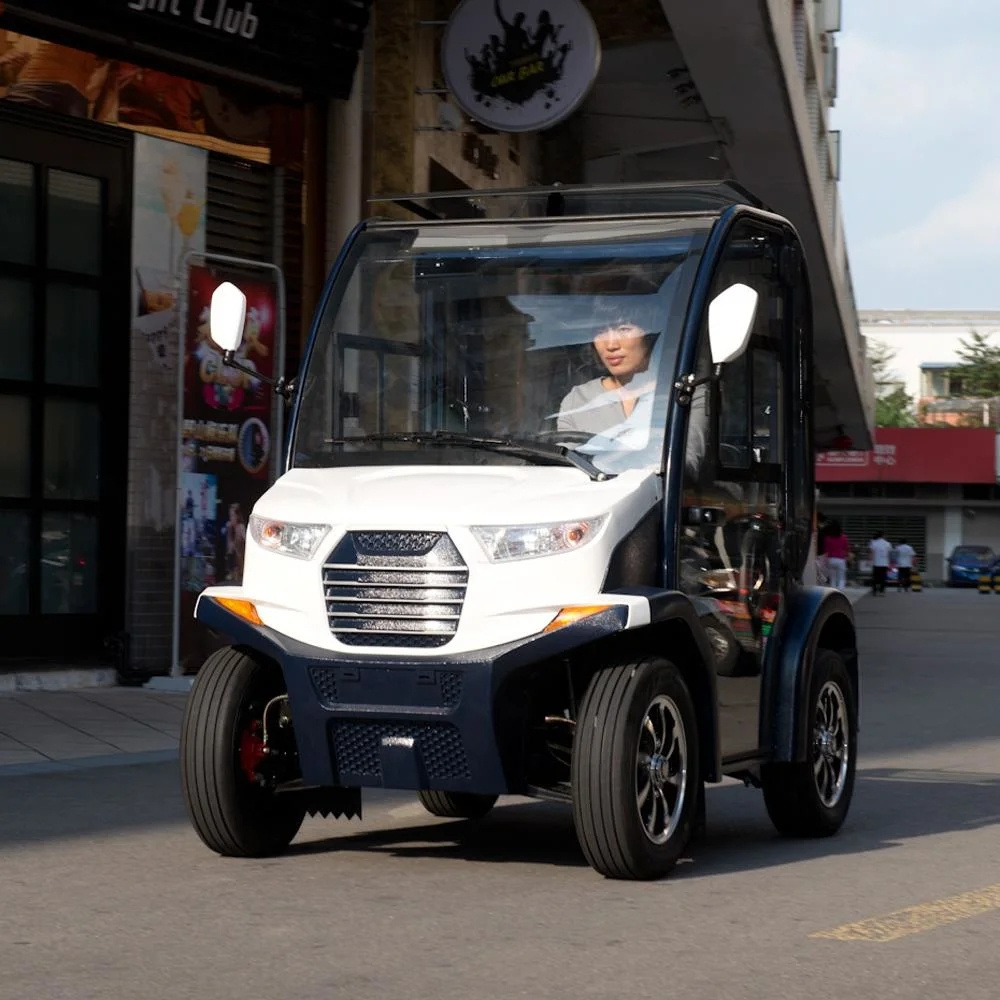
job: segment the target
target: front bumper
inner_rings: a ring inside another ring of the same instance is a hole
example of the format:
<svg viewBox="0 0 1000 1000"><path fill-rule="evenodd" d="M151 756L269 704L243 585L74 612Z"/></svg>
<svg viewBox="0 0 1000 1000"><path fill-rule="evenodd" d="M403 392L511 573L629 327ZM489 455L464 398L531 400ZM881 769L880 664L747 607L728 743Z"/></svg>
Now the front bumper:
<svg viewBox="0 0 1000 1000"><path fill-rule="evenodd" d="M258 652L280 664L288 692L303 779L307 785L468 792L483 794L517 794L525 791L526 709L519 679L534 669L559 669L550 661L572 650L626 629L629 609L619 605L563 628L471 654L414 658L344 654L308 645L242 619L211 598L201 598L196 617L207 626L230 637L236 644Z"/></svg>

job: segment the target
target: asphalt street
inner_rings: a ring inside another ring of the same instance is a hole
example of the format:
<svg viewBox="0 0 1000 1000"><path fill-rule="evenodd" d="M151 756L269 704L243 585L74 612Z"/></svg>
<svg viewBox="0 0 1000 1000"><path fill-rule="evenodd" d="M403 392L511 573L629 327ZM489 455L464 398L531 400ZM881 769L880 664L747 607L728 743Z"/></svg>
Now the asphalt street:
<svg viewBox="0 0 1000 1000"><path fill-rule="evenodd" d="M309 820L287 856L265 861L221 860L201 845L183 814L176 761L0 775L0 1000L315 998L690 998L995 998L1000 990L1000 712L1000 596L935 590L866 600L857 605L864 672L859 776L852 813L837 838L807 843L780 839L772 830L759 792L731 782L708 790L708 832L668 880L642 884L605 881L584 864L566 808L520 800L506 801L480 826L431 819L409 795L372 795L366 799L364 822Z"/></svg>

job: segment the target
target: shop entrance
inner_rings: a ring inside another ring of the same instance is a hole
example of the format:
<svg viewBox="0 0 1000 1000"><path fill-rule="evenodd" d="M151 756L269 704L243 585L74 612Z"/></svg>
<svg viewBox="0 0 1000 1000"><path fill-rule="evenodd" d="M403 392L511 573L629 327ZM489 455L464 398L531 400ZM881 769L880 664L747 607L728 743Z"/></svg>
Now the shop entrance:
<svg viewBox="0 0 1000 1000"><path fill-rule="evenodd" d="M0 665L25 658L76 663L92 660L123 624L129 327L129 220L130 134L60 119L57 126L0 109L0 428Z"/></svg>

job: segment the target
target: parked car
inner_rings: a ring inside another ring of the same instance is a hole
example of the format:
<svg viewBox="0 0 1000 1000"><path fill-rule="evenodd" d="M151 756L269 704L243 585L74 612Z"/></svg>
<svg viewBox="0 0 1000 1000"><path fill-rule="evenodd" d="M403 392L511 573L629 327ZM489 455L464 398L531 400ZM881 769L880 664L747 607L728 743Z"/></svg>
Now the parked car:
<svg viewBox="0 0 1000 1000"><path fill-rule="evenodd" d="M977 586L980 575L985 572L992 575L996 570L999 561L997 555L991 547L984 545L962 545L954 547L948 559L947 585L952 587Z"/></svg>

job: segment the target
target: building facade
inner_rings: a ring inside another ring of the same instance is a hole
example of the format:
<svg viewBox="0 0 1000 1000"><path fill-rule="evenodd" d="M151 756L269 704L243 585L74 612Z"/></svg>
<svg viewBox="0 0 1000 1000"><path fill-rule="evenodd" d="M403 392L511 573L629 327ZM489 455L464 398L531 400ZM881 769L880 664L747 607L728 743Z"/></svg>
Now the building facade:
<svg viewBox="0 0 1000 1000"><path fill-rule="evenodd" d="M838 199L839 144L827 121L835 96L839 0L711 0L590 0L581 8L595 26L601 53L579 104L553 124L527 129L491 128L456 99L446 74L446 34L461 10L480 19L484 41L518 28L507 0L295 0L88 0L8 0L0 5L0 214L11 223L0 230L0 413L10 431L0 446L0 613L6 626L0 671L24 660L74 664L114 661L120 673L190 672L198 666L201 641L182 634L187 602L203 583L238 578L240 534L253 499L277 470L283 414L224 376L203 352L196 270L238 268L283 320L255 361L273 374L294 374L330 264L353 227L365 216L410 216L406 195L421 192L439 215L484 213L477 191L547 184L736 180L796 225L810 259L816 315L817 435L821 447L849 438L862 448L870 442L874 407L854 305ZM534 44L542 46L544 2L533 15ZM246 475L236 502L228 484L241 468ZM242 412L237 398L246 391L257 410ZM251 452L266 445L271 461L262 465ZM281 280L272 300L265 295L275 273ZM457 191L469 197L435 200L433 195Z"/></svg>

